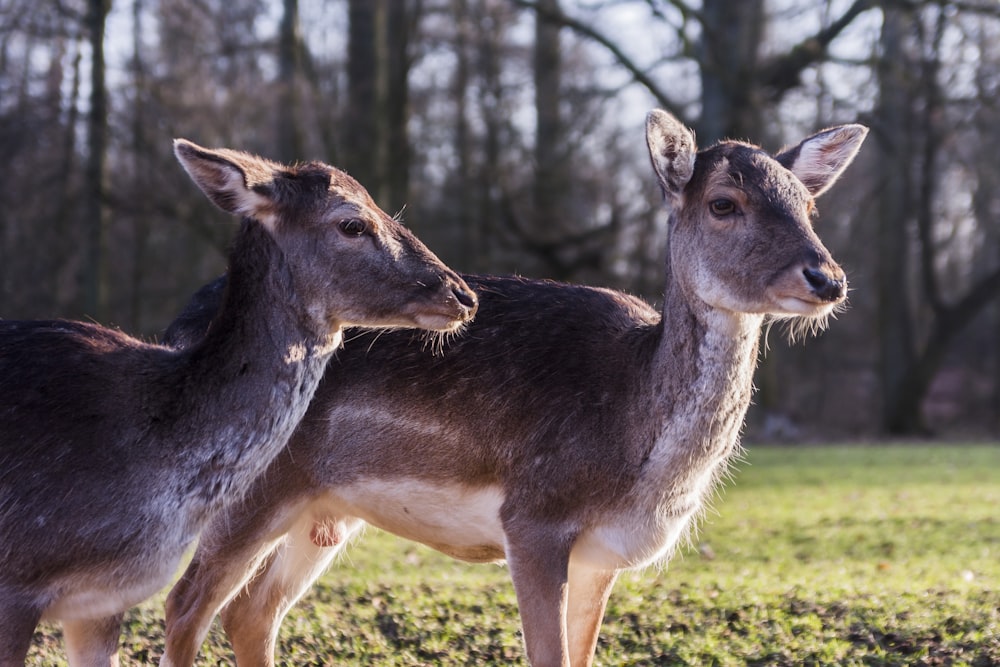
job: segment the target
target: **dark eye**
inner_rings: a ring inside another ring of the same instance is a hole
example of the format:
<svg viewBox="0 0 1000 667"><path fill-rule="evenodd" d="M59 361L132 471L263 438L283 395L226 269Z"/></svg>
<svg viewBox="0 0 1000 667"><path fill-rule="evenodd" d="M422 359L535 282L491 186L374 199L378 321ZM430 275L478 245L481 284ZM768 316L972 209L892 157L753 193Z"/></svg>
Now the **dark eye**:
<svg viewBox="0 0 1000 667"><path fill-rule="evenodd" d="M733 201L723 198L722 198L711 201L709 205L712 213L717 216L722 217L730 215L736 211L736 207Z"/></svg>
<svg viewBox="0 0 1000 667"><path fill-rule="evenodd" d="M338 226L340 231L345 235L355 237L360 236L366 233L368 228L367 224L363 220L356 218L351 218L340 222Z"/></svg>

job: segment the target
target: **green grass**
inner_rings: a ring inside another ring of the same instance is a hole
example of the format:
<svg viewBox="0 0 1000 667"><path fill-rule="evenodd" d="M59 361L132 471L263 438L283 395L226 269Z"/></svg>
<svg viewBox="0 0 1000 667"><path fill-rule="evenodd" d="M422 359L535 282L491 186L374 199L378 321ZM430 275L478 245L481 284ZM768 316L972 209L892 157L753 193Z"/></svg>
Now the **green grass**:
<svg viewBox="0 0 1000 667"><path fill-rule="evenodd" d="M691 547L683 549L665 570L653 568L621 575L612 595L596 655L599 665L1000 665L1000 446L752 447L706 517ZM370 529L327 574L285 620L280 638L279 665L471 665L526 664L520 641L515 597L504 567L462 564L422 547ZM163 645L162 596L131 613L123 636L122 665L156 661ZM42 626L29 662L36 665L65 664L56 627ZM231 653L217 625L202 650L200 665L231 665Z"/></svg>

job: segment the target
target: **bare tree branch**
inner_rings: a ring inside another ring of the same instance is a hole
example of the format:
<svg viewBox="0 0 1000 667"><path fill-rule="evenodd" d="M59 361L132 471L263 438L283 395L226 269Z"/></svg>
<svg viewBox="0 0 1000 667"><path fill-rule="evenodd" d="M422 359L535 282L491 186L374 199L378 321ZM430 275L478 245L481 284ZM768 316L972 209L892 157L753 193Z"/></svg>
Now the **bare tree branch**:
<svg viewBox="0 0 1000 667"><path fill-rule="evenodd" d="M857 17L889 0L855 0L842 16L826 27L798 43L787 52L773 59L761 68L760 85L769 92L770 101L777 102L789 91L799 85L802 72L825 58L829 46ZM612 40L590 25L559 10L554 10L541 6L536 0L511 0L516 6L532 10L542 19L556 23L600 44L625 68L636 82L644 86L656 99L659 104L687 122L679 104L674 100ZM679 10L683 17L698 20L703 30L708 28L701 13L682 0L669 0L665 3ZM647 0L655 15L662 16L662 12L652 0ZM989 8L985 6L978 9L985 12Z"/></svg>
<svg viewBox="0 0 1000 667"><path fill-rule="evenodd" d="M704 24L705 22L701 11L692 7L687 3L682 0L663 0L662 3L655 0L647 0L647 3L655 15L664 19L665 16L661 9L656 5L661 4L666 4L672 6L680 12L683 18L694 18L700 23Z"/></svg>
<svg viewBox="0 0 1000 667"><path fill-rule="evenodd" d="M567 28L596 42L609 51L613 56L631 75L636 82L643 86L654 96L661 107L684 121L685 117L680 105L670 98L647 74L644 70L640 67L610 39L589 25L570 16L560 10L550 10L531 0L511 0L515 5L522 8L533 10L543 20L552 22Z"/></svg>
<svg viewBox="0 0 1000 667"><path fill-rule="evenodd" d="M822 30L798 43L788 52L771 60L762 67L760 77L760 84L770 92L769 97L772 102L778 101L790 90L800 85L800 78L803 71L824 59L829 45L861 14L879 5L878 0L856 0L841 17Z"/></svg>
<svg viewBox="0 0 1000 667"><path fill-rule="evenodd" d="M1000 5L993 0L982 0L979 2L966 2L947 0L939 0L939 4L952 8L962 13L968 13L977 14L985 16L1000 17Z"/></svg>
<svg viewBox="0 0 1000 667"><path fill-rule="evenodd" d="M908 367L903 377L893 426L898 432L909 431L927 432L920 413L919 407L953 343L958 336L988 304L1000 296L1000 268L997 268L978 282L954 305L944 307L936 317L927 341L914 363Z"/></svg>

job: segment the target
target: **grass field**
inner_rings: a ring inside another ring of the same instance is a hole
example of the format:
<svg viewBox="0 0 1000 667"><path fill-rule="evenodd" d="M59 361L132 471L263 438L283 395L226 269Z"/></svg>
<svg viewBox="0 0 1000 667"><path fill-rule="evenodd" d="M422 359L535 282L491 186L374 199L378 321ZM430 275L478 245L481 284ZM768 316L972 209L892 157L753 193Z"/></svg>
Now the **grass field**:
<svg viewBox="0 0 1000 667"><path fill-rule="evenodd" d="M752 447L703 522L690 548L683 549L667 567L624 574L615 586L598 645L597 665L1000 665L1000 446L940 446ZM526 664L520 641L515 597L504 567L461 564L422 547L370 530L298 605L282 626L278 662L289 665L471 665ZM162 595L130 614L121 652L122 665L155 663L162 650ZM57 627L41 627L28 663L35 665L65 664ZM200 665L229 665L232 661L224 636L217 626L202 650Z"/></svg>

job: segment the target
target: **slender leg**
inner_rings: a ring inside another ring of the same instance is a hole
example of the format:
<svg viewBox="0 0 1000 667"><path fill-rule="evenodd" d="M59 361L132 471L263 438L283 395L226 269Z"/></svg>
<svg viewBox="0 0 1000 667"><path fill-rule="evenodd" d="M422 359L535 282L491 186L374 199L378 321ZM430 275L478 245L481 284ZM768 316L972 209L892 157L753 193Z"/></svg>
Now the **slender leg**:
<svg viewBox="0 0 1000 667"><path fill-rule="evenodd" d="M197 553L181 578L170 592L166 604L166 632L165 649L160 663L160 667L189 667L194 665L199 650L210 628L213 619L225 603L250 578L273 547L273 541L262 544L255 544L252 550L229 552L222 554L206 554L203 559Z"/></svg>
<svg viewBox="0 0 1000 667"><path fill-rule="evenodd" d="M224 516L217 517L203 533L201 542L192 561L167 598L165 651L160 663L161 667L189 667L194 664L198 651L210 628L213 619L219 611L259 569L261 565L306 506L303 500L292 501L283 499L276 493L266 496L270 501L258 507L249 505L249 499L258 497L252 493L245 502L235 507Z"/></svg>
<svg viewBox="0 0 1000 667"><path fill-rule="evenodd" d="M24 606L18 605L15 599L15 594L9 593L4 587L0 585L0 667L23 667L31 644L31 639L35 628L40 619L41 610L35 609L28 605Z"/></svg>
<svg viewBox="0 0 1000 667"><path fill-rule="evenodd" d="M73 667L117 667L119 663L118 646L123 614L98 619L66 620L62 622L69 664Z"/></svg>
<svg viewBox="0 0 1000 667"><path fill-rule="evenodd" d="M222 622L235 652L237 664L241 667L255 666L272 667L280 624L287 612L321 574L351 535L362 525L362 521L353 517L327 518L318 529L314 516L305 511L296 520L283 541L271 554L260 575L251 580L239 595L232 599L221 612Z"/></svg>
<svg viewBox="0 0 1000 667"><path fill-rule="evenodd" d="M566 630L567 585L568 579L569 545L549 542L541 535L520 539L508 529L507 559L517 598L526 649L531 667L570 667Z"/></svg>
<svg viewBox="0 0 1000 667"><path fill-rule="evenodd" d="M588 667L592 665L598 637L606 606L617 574L617 570L600 570L574 564L571 559L569 569L569 589L567 611L567 630L571 667Z"/></svg>

